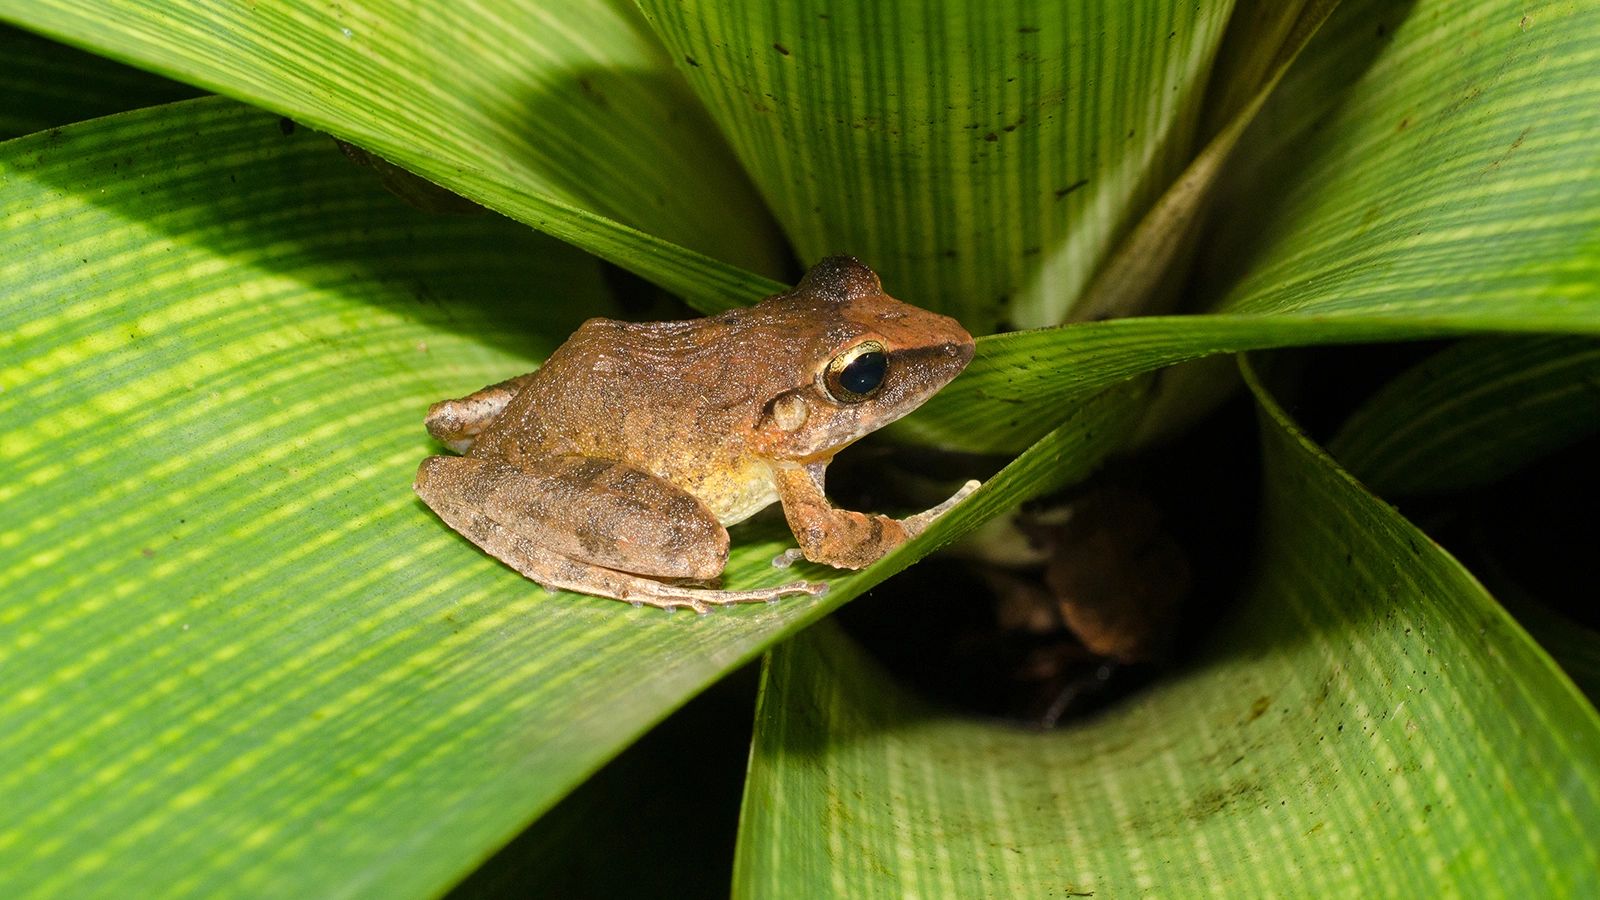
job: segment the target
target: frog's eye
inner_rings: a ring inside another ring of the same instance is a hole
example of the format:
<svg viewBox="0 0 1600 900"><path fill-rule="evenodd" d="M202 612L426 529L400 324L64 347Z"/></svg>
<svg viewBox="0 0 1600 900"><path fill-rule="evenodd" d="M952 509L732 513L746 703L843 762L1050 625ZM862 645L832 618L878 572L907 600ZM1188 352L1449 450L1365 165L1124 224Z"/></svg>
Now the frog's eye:
<svg viewBox="0 0 1600 900"><path fill-rule="evenodd" d="M887 371L887 355L882 344L874 340L866 340L837 355L829 362L825 376L825 384L828 392L833 399L845 403L854 403L866 400L881 386Z"/></svg>

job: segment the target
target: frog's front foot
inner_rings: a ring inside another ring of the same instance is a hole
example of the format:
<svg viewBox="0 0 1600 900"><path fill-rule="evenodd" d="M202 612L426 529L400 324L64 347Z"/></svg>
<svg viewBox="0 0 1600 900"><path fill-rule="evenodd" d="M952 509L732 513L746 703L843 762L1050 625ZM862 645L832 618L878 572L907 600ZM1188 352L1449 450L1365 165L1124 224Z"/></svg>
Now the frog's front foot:
<svg viewBox="0 0 1600 900"><path fill-rule="evenodd" d="M774 559L773 564L780 568L802 557L810 561L847 569L864 569L924 530L930 523L976 491L982 483L972 480L946 501L922 513L902 519L835 508L827 500L817 473L801 468L774 468L773 473L778 486L786 518L800 547Z"/></svg>

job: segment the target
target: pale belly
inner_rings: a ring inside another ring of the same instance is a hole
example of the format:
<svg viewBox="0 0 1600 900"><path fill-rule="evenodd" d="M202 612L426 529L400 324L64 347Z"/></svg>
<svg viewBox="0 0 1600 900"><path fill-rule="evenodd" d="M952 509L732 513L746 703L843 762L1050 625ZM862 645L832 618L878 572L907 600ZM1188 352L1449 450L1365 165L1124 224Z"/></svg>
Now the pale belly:
<svg viewBox="0 0 1600 900"><path fill-rule="evenodd" d="M729 472L704 478L690 491L707 506L722 525L728 526L741 522L780 499L768 464L758 459L751 459Z"/></svg>

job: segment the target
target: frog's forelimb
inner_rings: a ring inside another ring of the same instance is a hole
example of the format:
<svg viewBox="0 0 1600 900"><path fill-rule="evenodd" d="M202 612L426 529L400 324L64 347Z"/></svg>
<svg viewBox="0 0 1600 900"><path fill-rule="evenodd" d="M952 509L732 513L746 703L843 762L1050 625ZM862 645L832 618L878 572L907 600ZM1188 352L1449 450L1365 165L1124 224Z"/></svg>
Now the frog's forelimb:
<svg viewBox="0 0 1600 900"><path fill-rule="evenodd" d="M787 551L772 560L775 567L784 568L801 558L839 568L860 569L871 564L901 544L925 530L930 523L981 487L978 481L969 481L951 498L924 512L899 520L882 515L861 513L833 507L824 494L824 465L773 467L773 475L787 520L799 544L798 550Z"/></svg>

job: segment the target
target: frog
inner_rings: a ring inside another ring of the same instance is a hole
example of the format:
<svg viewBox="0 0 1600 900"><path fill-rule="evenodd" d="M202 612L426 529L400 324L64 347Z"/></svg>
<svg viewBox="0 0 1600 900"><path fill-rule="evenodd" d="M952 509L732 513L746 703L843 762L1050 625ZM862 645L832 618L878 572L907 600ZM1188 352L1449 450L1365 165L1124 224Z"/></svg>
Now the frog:
<svg viewBox="0 0 1600 900"><path fill-rule="evenodd" d="M800 581L757 589L723 590L720 580L731 550L727 528L778 502L798 545L772 561L777 567L804 560L846 570L861 569L921 532L981 486L973 480L932 509L900 519L833 507L825 495L825 469L839 451L917 408L957 376L974 356L974 339L956 320L889 297L874 270L850 255L820 259L794 287L747 306L692 320L642 323L596 318L586 321L537 370L428 407L424 427L457 455L431 455L418 467L413 490L446 524L491 555L550 591L565 590L666 609L689 608L705 615L712 607L826 593L828 581Z"/></svg>

